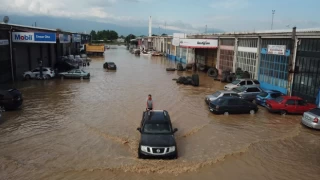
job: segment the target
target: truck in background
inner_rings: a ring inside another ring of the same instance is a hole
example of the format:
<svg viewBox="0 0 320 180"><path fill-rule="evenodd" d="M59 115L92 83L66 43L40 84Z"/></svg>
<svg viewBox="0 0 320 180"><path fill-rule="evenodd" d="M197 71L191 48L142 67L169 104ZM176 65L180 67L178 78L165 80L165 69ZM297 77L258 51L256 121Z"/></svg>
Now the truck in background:
<svg viewBox="0 0 320 180"><path fill-rule="evenodd" d="M101 56L103 56L105 51L105 45L103 44L81 44L80 47L80 53L84 53L88 55Z"/></svg>

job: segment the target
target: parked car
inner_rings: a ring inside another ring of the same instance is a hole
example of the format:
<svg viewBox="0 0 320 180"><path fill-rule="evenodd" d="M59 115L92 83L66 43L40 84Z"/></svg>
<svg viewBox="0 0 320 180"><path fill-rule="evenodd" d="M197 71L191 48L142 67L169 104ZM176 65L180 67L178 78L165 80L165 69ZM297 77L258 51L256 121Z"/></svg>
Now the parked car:
<svg viewBox="0 0 320 180"><path fill-rule="evenodd" d="M232 114L239 114L246 113L255 114L258 110L258 109L257 105L237 97L230 96L228 97L221 97L209 103L209 110L212 112L216 114L223 114L228 115L229 113Z"/></svg>
<svg viewBox="0 0 320 180"><path fill-rule="evenodd" d="M262 92L264 91L259 87L254 85L244 85L246 86L241 86L233 89L233 91L237 93L240 97L241 98L251 102L255 99L256 99L256 96Z"/></svg>
<svg viewBox="0 0 320 180"><path fill-rule="evenodd" d="M233 82L226 85L224 87L225 90L232 90L232 89L240 86L249 85L260 86L260 84L258 80L250 79L238 79L234 81Z"/></svg>
<svg viewBox="0 0 320 180"><path fill-rule="evenodd" d="M33 69L34 70L24 72L23 77L27 80L39 77L40 75L40 68L37 68ZM53 69L49 67L43 67L43 77L45 77L47 79L53 78L55 75L55 73Z"/></svg>
<svg viewBox="0 0 320 180"><path fill-rule="evenodd" d="M169 114L166 110L154 110L147 112L143 112L141 123L137 130L140 132L141 136L139 144L138 153L138 158L151 157L166 158L164 157L173 158L177 158L178 154L177 147L175 139L174 134L179 129L172 127L171 120Z"/></svg>
<svg viewBox="0 0 320 180"><path fill-rule="evenodd" d="M59 73L60 78L61 77L68 78L81 78L81 77L85 79L89 79L90 77L90 73L88 73L83 70L78 69L74 69L67 72L65 72Z"/></svg>
<svg viewBox="0 0 320 180"><path fill-rule="evenodd" d="M229 91L221 90L222 91L218 91L210 95L207 95L205 98L205 102L208 104L212 101L217 99L221 97L230 97L228 96L240 97L237 93L233 91Z"/></svg>
<svg viewBox="0 0 320 180"><path fill-rule="evenodd" d="M14 110L19 108L22 104L23 100L22 95L20 91L16 89L10 89L6 90L0 90L0 107L2 107L6 110Z"/></svg>
<svg viewBox="0 0 320 180"><path fill-rule="evenodd" d="M320 116L320 108L318 107L316 108L309 110L311 111L304 112L303 116L301 120L302 124L304 124L304 125L314 129L320 129L320 120L319 122Z"/></svg>
<svg viewBox="0 0 320 180"><path fill-rule="evenodd" d="M5 112L4 108L0 106L0 121L2 117L2 113Z"/></svg>
<svg viewBox="0 0 320 180"><path fill-rule="evenodd" d="M266 106L269 112L278 113L284 115L288 113L295 114L303 114L303 113L312 109L316 107L316 105L315 104L307 103L301 98L296 96L281 96L273 100L267 100L266 102Z"/></svg>
<svg viewBox="0 0 320 180"><path fill-rule="evenodd" d="M117 68L116 64L113 62L105 62L103 66L105 69L112 70L116 70Z"/></svg>
<svg viewBox="0 0 320 180"><path fill-rule="evenodd" d="M266 100L275 99L279 97L285 95L279 91L273 90L264 90L264 91L257 95L255 100L256 104L263 106L266 106Z"/></svg>

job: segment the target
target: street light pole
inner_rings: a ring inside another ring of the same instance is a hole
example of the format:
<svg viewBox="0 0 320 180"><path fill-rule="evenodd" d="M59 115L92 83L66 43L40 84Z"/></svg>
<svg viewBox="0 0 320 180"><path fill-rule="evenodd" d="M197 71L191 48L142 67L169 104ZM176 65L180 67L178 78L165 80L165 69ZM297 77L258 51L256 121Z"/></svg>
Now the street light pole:
<svg viewBox="0 0 320 180"><path fill-rule="evenodd" d="M272 10L272 17L271 30L273 29L273 22L274 18L275 10Z"/></svg>

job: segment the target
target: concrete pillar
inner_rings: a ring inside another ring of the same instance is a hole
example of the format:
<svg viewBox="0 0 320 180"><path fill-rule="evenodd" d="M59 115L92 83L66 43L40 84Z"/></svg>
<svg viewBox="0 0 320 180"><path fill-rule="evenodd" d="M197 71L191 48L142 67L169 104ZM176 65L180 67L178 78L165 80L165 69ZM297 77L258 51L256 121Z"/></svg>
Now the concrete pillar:
<svg viewBox="0 0 320 180"><path fill-rule="evenodd" d="M218 43L217 56L216 68L219 70L220 56L220 52L221 40L222 39L218 38Z"/></svg>
<svg viewBox="0 0 320 180"><path fill-rule="evenodd" d="M258 79L259 73L260 64L261 58L261 51L262 41L261 36L259 36L257 42L258 40L257 45L257 52L256 63L255 78L256 79Z"/></svg>
<svg viewBox="0 0 320 180"><path fill-rule="evenodd" d="M189 58L189 48L187 48L186 55L186 64L188 64Z"/></svg>
<svg viewBox="0 0 320 180"><path fill-rule="evenodd" d="M237 71L236 70L236 66L235 68L236 64L238 49L238 38L236 37L235 39L234 52L233 67L233 72Z"/></svg>

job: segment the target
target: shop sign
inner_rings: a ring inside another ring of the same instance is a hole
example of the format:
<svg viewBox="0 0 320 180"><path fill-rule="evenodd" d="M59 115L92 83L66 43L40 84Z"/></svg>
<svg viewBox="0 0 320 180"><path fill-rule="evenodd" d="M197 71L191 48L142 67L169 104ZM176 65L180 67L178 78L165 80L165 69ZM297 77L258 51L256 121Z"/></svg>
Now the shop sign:
<svg viewBox="0 0 320 180"><path fill-rule="evenodd" d="M72 34L72 42L81 42L81 35L79 34Z"/></svg>
<svg viewBox="0 0 320 180"><path fill-rule="evenodd" d="M175 46L179 46L180 42L180 39L178 38L173 38L172 41L172 45Z"/></svg>
<svg viewBox="0 0 320 180"><path fill-rule="evenodd" d="M180 47L197 48L218 48L218 40L214 39L180 39L180 43L179 41Z"/></svg>
<svg viewBox="0 0 320 180"><path fill-rule="evenodd" d="M62 43L70 43L71 42L71 38L70 35L64 34L59 34L59 42Z"/></svg>
<svg viewBox="0 0 320 180"><path fill-rule="evenodd" d="M9 41L6 39L0 39L0 46L3 45L9 45Z"/></svg>
<svg viewBox="0 0 320 180"><path fill-rule="evenodd" d="M56 34L54 33L35 32L34 32L13 32L12 35L12 41L14 42L31 43L56 43Z"/></svg>
<svg viewBox="0 0 320 180"><path fill-rule="evenodd" d="M268 45L267 53L269 54L280 55L285 55L286 51L286 45Z"/></svg>

